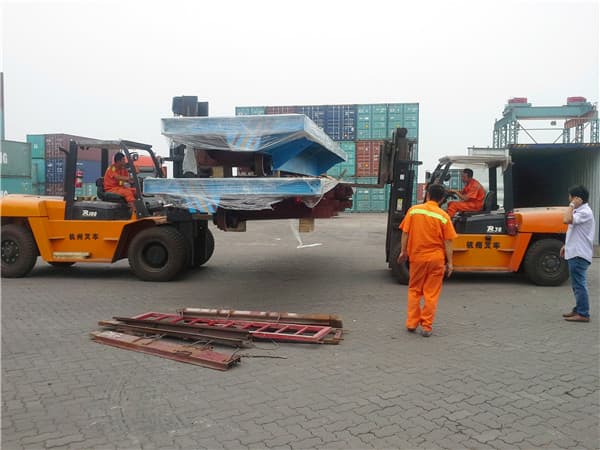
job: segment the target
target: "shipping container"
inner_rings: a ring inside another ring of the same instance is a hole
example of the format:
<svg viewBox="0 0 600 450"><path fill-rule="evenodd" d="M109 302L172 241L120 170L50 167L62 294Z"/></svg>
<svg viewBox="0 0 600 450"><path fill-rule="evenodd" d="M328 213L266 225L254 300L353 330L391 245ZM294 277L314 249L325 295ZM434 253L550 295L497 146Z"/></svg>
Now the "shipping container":
<svg viewBox="0 0 600 450"><path fill-rule="evenodd" d="M374 104L372 105L357 105L357 113L356 138L359 140L364 140L385 139L387 136L387 104Z"/></svg>
<svg viewBox="0 0 600 450"><path fill-rule="evenodd" d="M384 185L386 186L381 188L363 187L354 187L353 204L352 212L384 212L388 210L390 190L390 185ZM357 177L352 179L353 183L369 185L370 184L377 184L377 177Z"/></svg>
<svg viewBox="0 0 600 450"><path fill-rule="evenodd" d="M64 194L64 184L62 183L48 183L48 181L45 185L45 195L54 196L61 196L61 198Z"/></svg>
<svg viewBox="0 0 600 450"><path fill-rule="evenodd" d="M45 135L26 135L26 141L31 144L31 158L45 158Z"/></svg>
<svg viewBox="0 0 600 450"><path fill-rule="evenodd" d="M329 175L338 178L342 175L344 179L348 177L354 177L356 170L356 146L355 142L349 142L339 141L338 143L342 149L346 153L348 157L347 161L339 163L332 167L327 173Z"/></svg>
<svg viewBox="0 0 600 450"><path fill-rule="evenodd" d="M318 127L324 130L325 126L325 112L327 107L324 105L311 105L307 106L297 106L297 111L299 114L303 114L310 118Z"/></svg>
<svg viewBox="0 0 600 450"><path fill-rule="evenodd" d="M263 106L253 106L251 107L236 107L235 111L235 115L237 116L242 115L260 115L265 114L265 109L267 109Z"/></svg>
<svg viewBox="0 0 600 450"><path fill-rule="evenodd" d="M297 110L297 106L292 105L290 106L267 106L265 109L265 114L271 115L274 114L293 114L298 112ZM236 115L240 115L238 114L236 113Z"/></svg>
<svg viewBox="0 0 600 450"><path fill-rule="evenodd" d="M356 175L359 177L377 177L379 172L379 159L381 146L384 141L380 140L373 141L356 141Z"/></svg>
<svg viewBox="0 0 600 450"><path fill-rule="evenodd" d="M64 180L64 176L65 160L58 158L51 159L46 159L45 174L45 178L47 183L62 183Z"/></svg>
<svg viewBox="0 0 600 450"><path fill-rule="evenodd" d="M10 176L0 177L0 197L9 194L33 194L31 178L27 177Z"/></svg>
<svg viewBox="0 0 600 450"><path fill-rule="evenodd" d="M95 183L96 180L102 176L101 171L101 161L95 161L83 160L78 162L78 166L77 168L83 172L83 183Z"/></svg>
<svg viewBox="0 0 600 450"><path fill-rule="evenodd" d="M83 183L82 187L80 188L76 188L75 191L75 195L79 198L92 198L97 196L97 187L95 182L91 183Z"/></svg>
<svg viewBox="0 0 600 450"><path fill-rule="evenodd" d="M31 178L33 184L44 184L46 180L46 176L45 159L41 158L33 158L31 161Z"/></svg>
<svg viewBox="0 0 600 450"><path fill-rule="evenodd" d="M3 140L4 141L0 141L0 175L3 177L31 177L31 144L29 143Z"/></svg>
<svg viewBox="0 0 600 450"><path fill-rule="evenodd" d="M578 184L584 185L590 193L589 204L596 217L596 226L594 242L599 244L600 216L600 152L600 144L594 143L541 144L509 144L509 153L513 164L511 167L514 208L568 205L568 191L571 186Z"/></svg>
<svg viewBox="0 0 600 450"><path fill-rule="evenodd" d="M427 183L419 183L417 184L416 195L416 203L423 203L424 199L425 199L426 189Z"/></svg>
<svg viewBox="0 0 600 450"><path fill-rule="evenodd" d="M333 139L337 141L354 141L356 137L356 105L329 105L325 107L325 114L324 131Z"/></svg>
<svg viewBox="0 0 600 450"><path fill-rule="evenodd" d="M85 137L67 134L45 134L45 159L64 159L66 154L59 149L68 149L70 140L81 141L94 141L94 139ZM84 160L101 161L101 148L89 146L90 147L80 147L78 150L78 160ZM119 151L113 149L109 151L109 162L112 162L113 155Z"/></svg>

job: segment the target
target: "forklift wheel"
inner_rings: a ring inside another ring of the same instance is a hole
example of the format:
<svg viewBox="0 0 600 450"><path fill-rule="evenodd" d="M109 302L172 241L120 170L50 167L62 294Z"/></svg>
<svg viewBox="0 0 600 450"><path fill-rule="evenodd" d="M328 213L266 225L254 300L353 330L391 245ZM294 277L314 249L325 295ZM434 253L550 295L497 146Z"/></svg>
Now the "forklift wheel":
<svg viewBox="0 0 600 450"><path fill-rule="evenodd" d="M215 246L214 236L211 231L207 229L206 232L206 240L205 242L206 246L204 249L204 242L198 240L196 244L197 256L195 263L194 262L193 267L198 267L206 263L212 256L214 252Z"/></svg>
<svg viewBox="0 0 600 450"><path fill-rule="evenodd" d="M135 236L130 243L128 254L129 263L133 271L141 280L162 282L171 280L184 270L187 256L185 238L178 230L170 226L159 226L145 229Z"/></svg>
<svg viewBox="0 0 600 450"><path fill-rule="evenodd" d="M560 257L560 250L563 244L559 239L542 239L531 244L524 258L523 265L526 274L533 283L543 286L556 286L565 282L569 276L569 272L567 263L564 259Z"/></svg>
<svg viewBox="0 0 600 450"><path fill-rule="evenodd" d="M35 265L38 254L38 250L33 235L26 227L15 224L8 224L1 227L1 276L7 278L16 278L23 277L29 273Z"/></svg>

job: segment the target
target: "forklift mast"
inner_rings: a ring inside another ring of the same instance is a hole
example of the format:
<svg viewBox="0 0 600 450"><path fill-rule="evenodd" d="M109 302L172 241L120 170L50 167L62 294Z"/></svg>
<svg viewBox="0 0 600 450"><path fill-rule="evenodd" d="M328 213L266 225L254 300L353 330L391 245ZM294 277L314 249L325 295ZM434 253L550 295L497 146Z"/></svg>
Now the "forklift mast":
<svg viewBox="0 0 600 450"><path fill-rule="evenodd" d="M386 239L386 262L390 263L390 260L396 256L399 249L401 233L399 226L405 216L408 209L412 206L413 188L416 177L417 166L423 163L413 159L414 146L415 142L406 138L407 128L398 128L393 134L391 140L386 140L381 148L380 165L378 184L390 184L390 202L388 208L388 217Z"/></svg>

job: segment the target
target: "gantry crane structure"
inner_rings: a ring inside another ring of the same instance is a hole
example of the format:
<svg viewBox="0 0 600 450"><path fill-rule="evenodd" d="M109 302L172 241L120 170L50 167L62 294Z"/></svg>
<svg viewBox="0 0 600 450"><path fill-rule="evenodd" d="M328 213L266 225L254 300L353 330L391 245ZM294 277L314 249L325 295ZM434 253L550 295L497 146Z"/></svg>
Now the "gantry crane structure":
<svg viewBox="0 0 600 450"><path fill-rule="evenodd" d="M585 143L585 131L589 126L589 143L598 143L600 139L598 113L596 105L589 102L583 97L567 97L567 105L557 106L533 106L523 97L517 97L509 100L503 111L503 117L495 121L493 136L493 148L504 148L511 144L517 144L520 130L524 132L532 139L534 143L539 143L529 132L520 122L524 120L552 120L551 125L556 125L556 120L564 120L564 125L553 144L562 139L562 143ZM536 128L535 130L548 130L557 128ZM570 132L574 128L574 133Z"/></svg>

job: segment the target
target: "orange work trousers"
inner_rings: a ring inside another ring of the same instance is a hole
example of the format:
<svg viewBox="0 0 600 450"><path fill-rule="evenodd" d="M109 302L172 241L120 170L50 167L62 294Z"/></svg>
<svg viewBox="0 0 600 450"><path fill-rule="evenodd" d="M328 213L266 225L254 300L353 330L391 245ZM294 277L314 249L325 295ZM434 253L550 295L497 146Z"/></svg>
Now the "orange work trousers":
<svg viewBox="0 0 600 450"><path fill-rule="evenodd" d="M484 206L470 202L458 201L449 202L447 208L447 213L452 219L457 212L462 211L480 211Z"/></svg>
<svg viewBox="0 0 600 450"><path fill-rule="evenodd" d="M114 187L107 190L107 192L110 192L118 194L125 198L126 202L129 203L133 203L135 200L136 189L134 188L129 188L120 186L118 187Z"/></svg>
<svg viewBox="0 0 600 450"><path fill-rule="evenodd" d="M426 331L431 331L439 297L441 293L443 280L445 272L445 260L433 260L431 261L410 261L409 268L409 278L406 327L412 329L416 328L420 324L422 329ZM425 300L422 308L421 306L421 298Z"/></svg>

